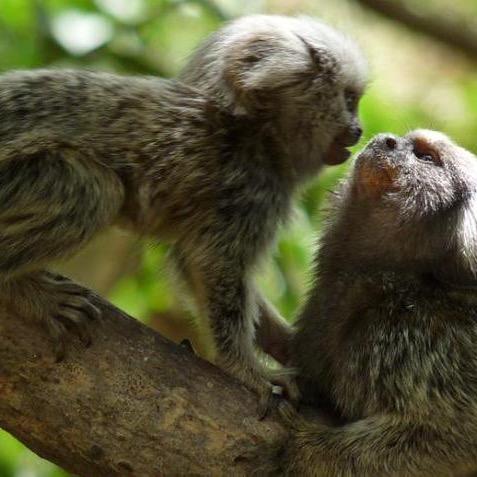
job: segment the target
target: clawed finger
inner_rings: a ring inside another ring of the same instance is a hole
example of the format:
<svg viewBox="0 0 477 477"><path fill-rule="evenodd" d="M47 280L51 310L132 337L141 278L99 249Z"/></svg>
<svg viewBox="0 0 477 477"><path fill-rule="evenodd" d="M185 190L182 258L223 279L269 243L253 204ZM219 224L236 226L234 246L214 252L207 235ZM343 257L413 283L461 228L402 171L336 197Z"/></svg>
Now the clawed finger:
<svg viewBox="0 0 477 477"><path fill-rule="evenodd" d="M261 420L265 419L272 411L272 410L276 408L278 397L274 395L272 386L270 386L268 391L268 389L260 395L258 407L258 419Z"/></svg>
<svg viewBox="0 0 477 477"><path fill-rule="evenodd" d="M299 416L294 406L289 402L283 399L278 405L278 411L281 418L288 426L293 427L296 423Z"/></svg>
<svg viewBox="0 0 477 477"><path fill-rule="evenodd" d="M271 380L274 385L279 386L282 390L282 396L292 403L295 407L298 405L300 398L300 394L299 389L295 381L292 377L278 377Z"/></svg>

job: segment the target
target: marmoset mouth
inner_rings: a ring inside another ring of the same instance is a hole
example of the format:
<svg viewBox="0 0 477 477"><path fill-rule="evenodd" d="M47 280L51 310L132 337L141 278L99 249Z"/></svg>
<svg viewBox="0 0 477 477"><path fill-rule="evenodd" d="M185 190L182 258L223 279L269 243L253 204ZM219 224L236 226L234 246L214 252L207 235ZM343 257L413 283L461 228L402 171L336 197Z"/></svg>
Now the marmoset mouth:
<svg viewBox="0 0 477 477"><path fill-rule="evenodd" d="M358 125L352 127L348 127L342 130L335 138L326 152L323 159L324 163L328 165L337 165L346 161L351 156L351 152L347 149L358 143L362 133L362 128Z"/></svg>
<svg viewBox="0 0 477 477"><path fill-rule="evenodd" d="M336 165L340 164L344 162L351 156L351 152L346 148L350 146L343 145L340 141L335 140L330 146L326 152L323 159L324 163L328 165Z"/></svg>

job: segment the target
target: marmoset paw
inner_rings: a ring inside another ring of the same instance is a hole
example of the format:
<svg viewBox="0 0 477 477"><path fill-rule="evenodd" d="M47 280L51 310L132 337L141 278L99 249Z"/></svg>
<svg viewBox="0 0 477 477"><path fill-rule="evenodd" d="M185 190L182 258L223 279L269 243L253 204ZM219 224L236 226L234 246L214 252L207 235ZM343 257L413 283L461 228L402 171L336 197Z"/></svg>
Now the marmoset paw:
<svg viewBox="0 0 477 477"><path fill-rule="evenodd" d="M296 407L300 400L300 392L293 373L286 369L279 369L271 371L270 376L270 381L273 385L278 386L282 389L282 397L286 399Z"/></svg>
<svg viewBox="0 0 477 477"><path fill-rule="evenodd" d="M245 386L257 394L259 400L257 409L258 417L261 421L275 408L279 400L279 394L274 394L274 386L273 379L278 378L278 376L271 377L272 372L261 367L259 363L255 366L247 366L242 363L232 363L226 360L216 363L229 374L241 381ZM280 375L280 378L284 377Z"/></svg>
<svg viewBox="0 0 477 477"><path fill-rule="evenodd" d="M294 427L295 423L301 418L293 405L289 401L282 400L278 406L278 411L281 418L288 427Z"/></svg>
<svg viewBox="0 0 477 477"><path fill-rule="evenodd" d="M54 342L54 348L57 362L63 360L65 356L66 346L68 339L68 334L72 332L78 335L84 345L89 346L92 341L90 326L91 321L97 319L101 316L101 312L92 302L92 297L89 291L62 276L49 273L45 273L42 277L42 287L47 295L44 301L48 305L41 312L47 331Z"/></svg>

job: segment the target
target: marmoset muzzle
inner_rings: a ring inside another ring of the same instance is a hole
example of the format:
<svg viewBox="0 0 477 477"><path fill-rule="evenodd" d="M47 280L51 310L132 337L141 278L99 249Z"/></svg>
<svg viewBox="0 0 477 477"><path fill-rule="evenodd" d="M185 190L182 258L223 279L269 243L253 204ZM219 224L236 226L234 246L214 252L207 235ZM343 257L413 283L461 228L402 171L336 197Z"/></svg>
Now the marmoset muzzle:
<svg viewBox="0 0 477 477"><path fill-rule="evenodd" d="M335 138L325 155L323 160L326 165L335 165L340 164L347 160L350 157L351 153L347 148L357 144L361 137L363 132L360 124L355 122L350 126L343 129Z"/></svg>

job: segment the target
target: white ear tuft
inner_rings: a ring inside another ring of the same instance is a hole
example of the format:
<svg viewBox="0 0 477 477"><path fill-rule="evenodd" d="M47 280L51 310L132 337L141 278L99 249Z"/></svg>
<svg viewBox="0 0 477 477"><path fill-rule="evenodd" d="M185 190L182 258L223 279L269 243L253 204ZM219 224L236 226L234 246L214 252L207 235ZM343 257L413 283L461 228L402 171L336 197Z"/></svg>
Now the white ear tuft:
<svg viewBox="0 0 477 477"><path fill-rule="evenodd" d="M292 41L288 38L270 33L250 33L239 38L228 52L225 59L224 76L239 102L244 101L259 92L281 87L290 81L293 73L307 67L310 61L304 46L296 36L292 35Z"/></svg>
<svg viewBox="0 0 477 477"><path fill-rule="evenodd" d="M456 232L456 242L458 258L465 270L467 270L477 277L477 194L474 194L470 201L461 212Z"/></svg>

